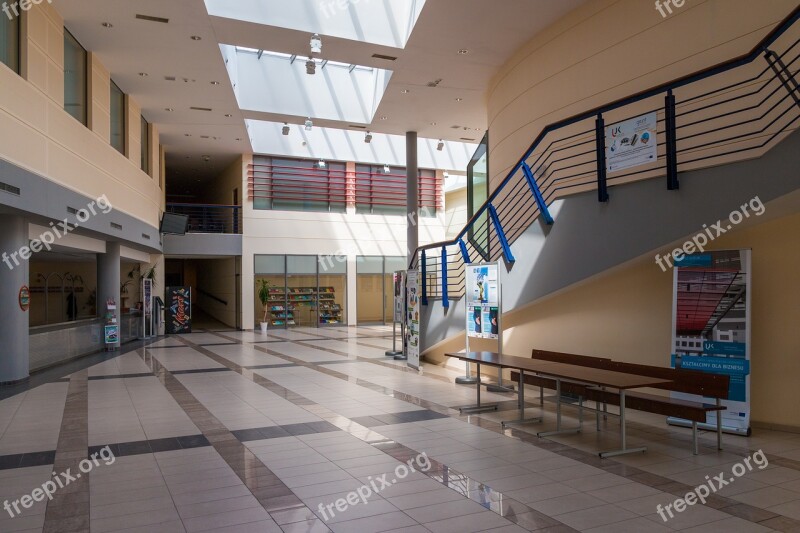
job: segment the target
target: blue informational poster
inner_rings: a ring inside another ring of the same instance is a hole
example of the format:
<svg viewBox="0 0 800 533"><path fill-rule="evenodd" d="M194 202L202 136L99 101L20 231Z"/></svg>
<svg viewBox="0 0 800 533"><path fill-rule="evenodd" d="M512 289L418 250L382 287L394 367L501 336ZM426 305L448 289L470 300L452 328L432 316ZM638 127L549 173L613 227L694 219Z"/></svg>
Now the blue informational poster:
<svg viewBox="0 0 800 533"><path fill-rule="evenodd" d="M751 250L735 250L707 252L687 256L674 268L673 327L671 367L731 376L728 399L722 402L728 408L721 412L723 427L726 431L744 434L750 433L750 308ZM673 392L672 398L713 403L715 399ZM707 423L711 428L716 426L716 413L709 413ZM670 418L670 422L686 425L687 421Z"/></svg>
<svg viewBox="0 0 800 533"><path fill-rule="evenodd" d="M474 264L466 265L466 303L467 319L466 330L469 337L492 339L499 339L498 313L499 309L499 269L496 263L488 264Z"/></svg>

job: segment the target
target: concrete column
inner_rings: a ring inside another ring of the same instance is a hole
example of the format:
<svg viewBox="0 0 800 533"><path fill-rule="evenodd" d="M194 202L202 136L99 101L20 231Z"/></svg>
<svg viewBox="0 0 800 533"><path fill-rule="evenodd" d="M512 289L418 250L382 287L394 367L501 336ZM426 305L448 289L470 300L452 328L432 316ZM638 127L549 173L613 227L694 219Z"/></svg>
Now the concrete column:
<svg viewBox="0 0 800 533"><path fill-rule="evenodd" d="M97 254L97 310L98 316L103 317L105 314L107 299L113 299L117 304L117 309L116 313L118 320L118 324L121 319L120 296L120 273L121 269L120 244L115 242L106 242L106 252L103 254Z"/></svg>
<svg viewBox="0 0 800 533"><path fill-rule="evenodd" d="M25 380L29 375L29 311L23 311L20 306L19 295L21 287L29 285L29 265L27 260L22 260L19 256L18 251L29 244L28 233L28 223L23 217L14 215L0 215L0 252L2 259L0 266L0 344L2 351L0 358L0 384Z"/></svg>
<svg viewBox="0 0 800 533"><path fill-rule="evenodd" d="M417 132L406 132L406 157L407 179L407 245L408 265L413 259L415 251L419 244L419 230L418 226L419 222L419 176L418 165Z"/></svg>

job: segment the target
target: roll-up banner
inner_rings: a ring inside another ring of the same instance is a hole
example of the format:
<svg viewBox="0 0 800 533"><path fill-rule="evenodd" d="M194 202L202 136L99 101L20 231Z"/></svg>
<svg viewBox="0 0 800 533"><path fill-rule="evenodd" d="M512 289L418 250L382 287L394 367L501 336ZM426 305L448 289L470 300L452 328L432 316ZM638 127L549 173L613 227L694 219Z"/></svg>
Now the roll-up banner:
<svg viewBox="0 0 800 533"><path fill-rule="evenodd" d="M191 312L191 287L168 287L167 292L166 331L170 334L192 333Z"/></svg>
<svg viewBox="0 0 800 533"><path fill-rule="evenodd" d="M413 368L419 370L420 366L420 308L419 271L415 270L409 270L406 275L405 285L406 303L406 323L407 365Z"/></svg>
<svg viewBox="0 0 800 533"><path fill-rule="evenodd" d="M733 250L729 251L714 251L688 255L675 262L673 300L673 314L671 366L675 368L730 375L729 398L722 403L728 409L721 411L723 431L746 435L750 435L750 377L751 337L750 287L751 283L751 250ZM671 392L671 398L714 403L714 399L681 393ZM699 424L702 428L716 430L716 412L709 412L706 424ZM669 423L690 426L690 421L669 417Z"/></svg>

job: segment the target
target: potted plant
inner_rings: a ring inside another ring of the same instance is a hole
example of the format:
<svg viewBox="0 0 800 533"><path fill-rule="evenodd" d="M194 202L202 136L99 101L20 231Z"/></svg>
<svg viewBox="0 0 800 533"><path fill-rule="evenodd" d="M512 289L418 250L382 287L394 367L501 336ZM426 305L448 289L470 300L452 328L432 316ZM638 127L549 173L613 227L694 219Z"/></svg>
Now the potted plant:
<svg viewBox="0 0 800 533"><path fill-rule="evenodd" d="M264 316L260 324L262 334L266 335L269 323L268 320L270 291L271 285L269 281L264 279L257 280L258 286L258 297L264 309Z"/></svg>

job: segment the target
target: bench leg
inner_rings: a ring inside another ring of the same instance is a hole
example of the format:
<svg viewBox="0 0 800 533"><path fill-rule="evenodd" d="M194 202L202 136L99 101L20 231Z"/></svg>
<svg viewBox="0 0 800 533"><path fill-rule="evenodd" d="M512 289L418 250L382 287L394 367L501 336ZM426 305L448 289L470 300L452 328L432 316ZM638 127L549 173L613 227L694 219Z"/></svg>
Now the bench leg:
<svg viewBox="0 0 800 533"><path fill-rule="evenodd" d="M721 409L716 411L717 433L717 444L718 450L722 450L722 413ZM721 400L717 397L716 402L717 407L721 407Z"/></svg>
<svg viewBox="0 0 800 533"><path fill-rule="evenodd" d="M698 447L697 421L692 421L692 434L693 450L693 454L697 456L699 452Z"/></svg>

